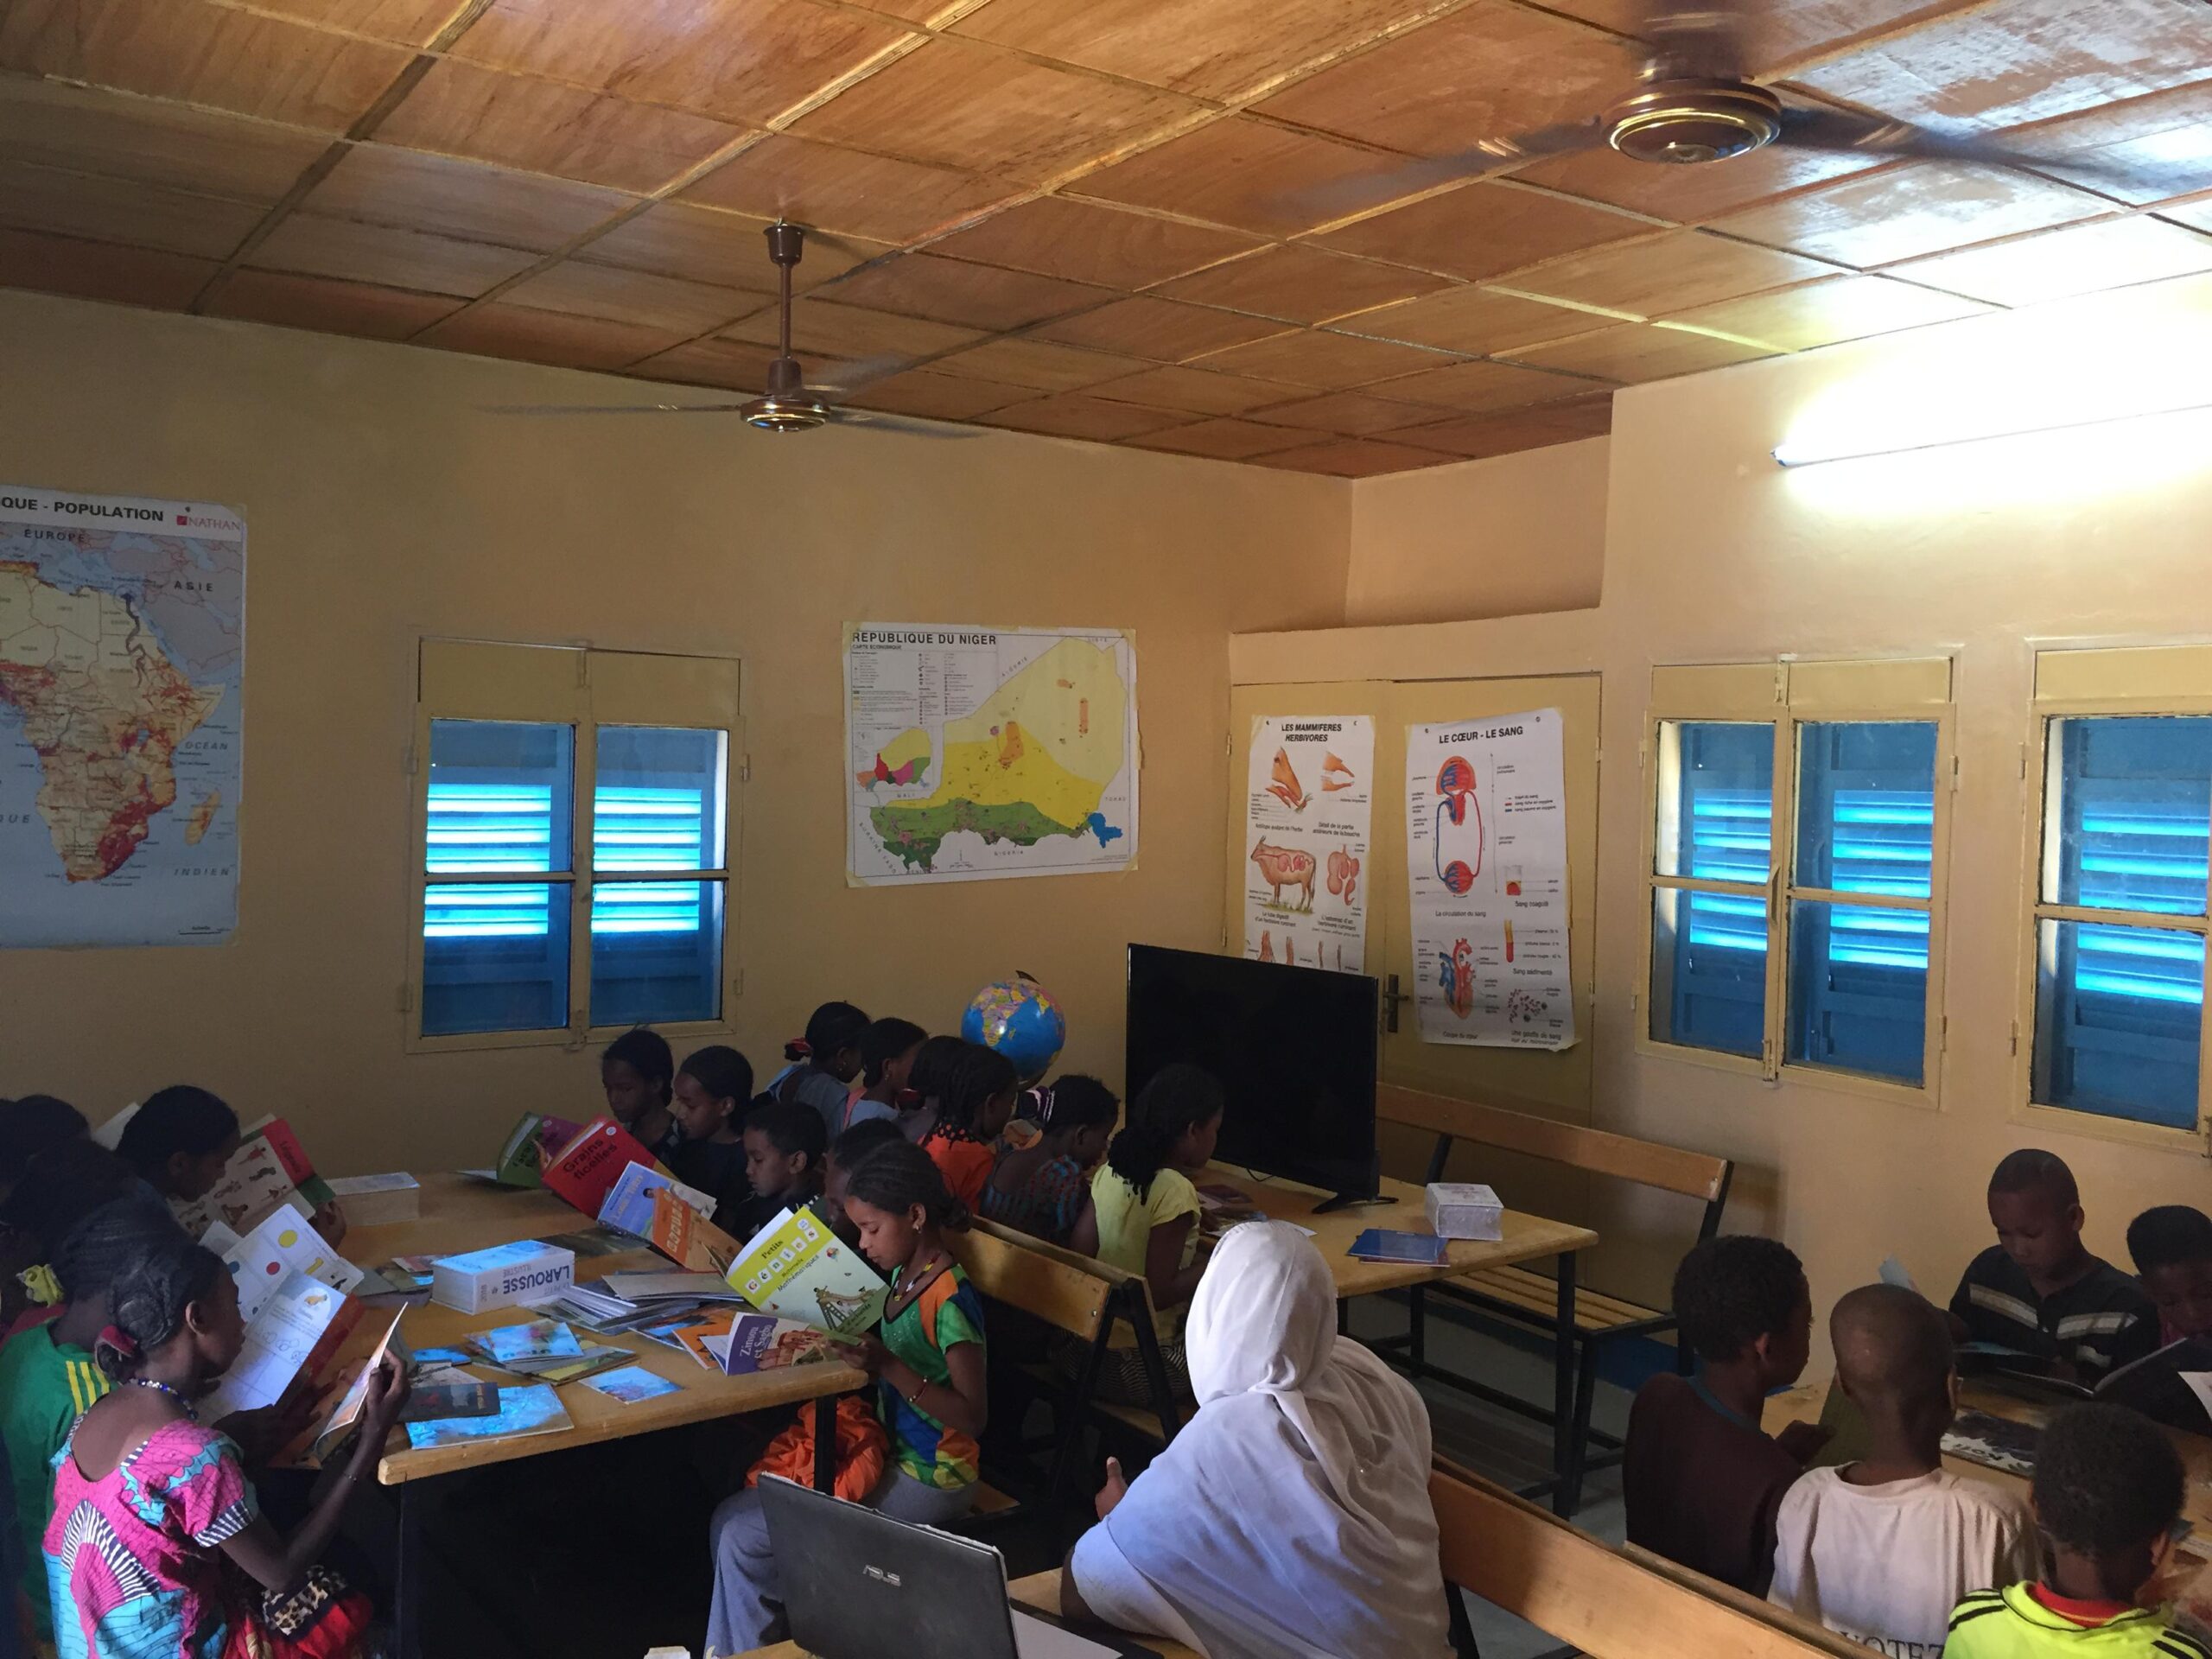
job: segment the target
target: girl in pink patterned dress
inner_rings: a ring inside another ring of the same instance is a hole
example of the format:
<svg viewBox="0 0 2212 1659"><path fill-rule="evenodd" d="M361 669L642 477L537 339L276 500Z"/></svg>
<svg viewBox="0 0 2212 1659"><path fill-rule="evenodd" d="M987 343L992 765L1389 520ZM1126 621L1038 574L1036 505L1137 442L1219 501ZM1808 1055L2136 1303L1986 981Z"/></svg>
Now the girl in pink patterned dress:
<svg viewBox="0 0 2212 1659"><path fill-rule="evenodd" d="M358 1440L343 1478L331 1484L304 1524L287 1541L262 1516L235 1442L197 1421L193 1405L236 1359L245 1338L234 1282L219 1258L180 1235L156 1245L115 1281L111 1323L99 1336L94 1358L120 1384L81 1416L54 1461L55 1506L44 1545L59 1659L338 1659L358 1653L371 1617L367 1600L315 1563L334 1533L346 1497L372 1466L407 1395L404 1374L388 1358L365 1387Z"/></svg>

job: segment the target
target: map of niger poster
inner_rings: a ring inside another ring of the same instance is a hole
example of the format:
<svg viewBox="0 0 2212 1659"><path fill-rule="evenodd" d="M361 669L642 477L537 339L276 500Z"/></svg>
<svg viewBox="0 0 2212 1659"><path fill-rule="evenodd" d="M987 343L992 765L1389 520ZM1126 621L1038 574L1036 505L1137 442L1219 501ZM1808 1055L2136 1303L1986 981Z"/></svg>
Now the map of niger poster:
<svg viewBox="0 0 2212 1659"><path fill-rule="evenodd" d="M1135 867L1139 839L1135 649L1128 631L868 623L846 626L843 653L846 727L848 883L864 886L1121 871Z"/></svg>

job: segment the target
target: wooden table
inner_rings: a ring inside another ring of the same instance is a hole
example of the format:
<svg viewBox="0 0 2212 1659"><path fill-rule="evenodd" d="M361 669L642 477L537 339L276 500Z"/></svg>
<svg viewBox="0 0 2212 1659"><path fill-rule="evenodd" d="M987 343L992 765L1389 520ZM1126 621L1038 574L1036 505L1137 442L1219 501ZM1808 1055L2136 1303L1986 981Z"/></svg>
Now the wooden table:
<svg viewBox="0 0 2212 1659"><path fill-rule="evenodd" d="M1016 1605L1058 1615L1060 1610L1060 1570L1055 1569L1033 1574L1009 1584L1009 1596ZM1198 1659L1195 1651L1177 1643L1152 1636L1132 1636L1133 1640L1160 1656L1160 1659ZM738 1659L808 1659L807 1654L792 1642L785 1642L740 1656ZM897 1645L895 1632L886 1632L886 1653L893 1651Z"/></svg>
<svg viewBox="0 0 2212 1659"><path fill-rule="evenodd" d="M1511 1211L1503 1212L1499 1242L1451 1241L1446 1266L1363 1261L1346 1254L1351 1243L1368 1228L1427 1233L1424 1187L1385 1177L1379 1184L1379 1195L1396 1202L1360 1205L1316 1214L1315 1204L1328 1196L1318 1189L1283 1180L1259 1180L1243 1171L1214 1165L1204 1172L1202 1184L1227 1184L1249 1194L1254 1205L1270 1217L1309 1229L1336 1281L1342 1330L1349 1298L1437 1283L1479 1270L1552 1256L1557 1262L1553 1449L1554 1505L1563 1505L1574 1484L1572 1431L1577 1357L1575 1333L1576 1252L1596 1245L1599 1237L1591 1229ZM1409 1357L1417 1373L1427 1363L1416 1341Z"/></svg>
<svg viewBox="0 0 2212 1659"><path fill-rule="evenodd" d="M709 1370L686 1352L638 1335L585 1333L592 1341L631 1350L638 1364L680 1385L678 1391L627 1405L577 1382L561 1388L561 1400L573 1427L556 1433L387 1451L378 1463L378 1483L399 1490L399 1541L395 1587L395 1622L403 1656L420 1652L420 1503L410 1495L421 1479L810 1400L816 1402L817 1484L827 1489L834 1472L834 1398L865 1386L866 1375L842 1363L817 1363L734 1378ZM454 1174L421 1175L421 1213L418 1220L348 1230L340 1247L346 1258L365 1268L378 1268L399 1255L449 1255L590 1228L594 1223L549 1192L496 1187ZM410 1349L460 1346L467 1336L531 1318L530 1311L512 1306L467 1315L433 1302L410 1305L399 1329ZM576 1278L588 1281L614 1272L669 1268L664 1258L644 1248L632 1251L576 1260ZM389 1325L391 1303L372 1301L349 1344L348 1357L360 1359ZM514 1386L504 1373L478 1371L485 1379Z"/></svg>
<svg viewBox="0 0 2212 1659"><path fill-rule="evenodd" d="M2186 1474L2183 1516L2196 1529L2182 1548L2212 1560L2212 1440L2182 1430L2166 1431L2183 1461ZM2063 1408L2056 1404L2032 1402L1974 1381L1965 1381L1961 1390L1961 1408L1980 1410L1998 1417L2040 1426ZM1828 1392L1827 1383L1802 1383L1768 1399L1762 1414L1762 1426L1771 1434L1795 1421L1819 1421ZM1949 1471L2013 1490L2024 1497L2029 1485L2027 1478L1984 1465L1945 1454L1942 1464Z"/></svg>

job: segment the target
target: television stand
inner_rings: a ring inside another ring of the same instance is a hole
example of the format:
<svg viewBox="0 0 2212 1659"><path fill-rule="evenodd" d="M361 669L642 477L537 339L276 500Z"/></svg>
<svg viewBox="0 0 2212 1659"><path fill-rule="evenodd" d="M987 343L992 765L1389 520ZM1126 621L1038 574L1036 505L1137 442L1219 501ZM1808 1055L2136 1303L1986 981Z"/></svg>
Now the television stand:
<svg viewBox="0 0 2212 1659"><path fill-rule="evenodd" d="M1316 1205L1312 1213L1319 1215L1357 1206L1395 1204L1398 1200L1395 1195L1362 1195L1346 1192L1339 1192Z"/></svg>

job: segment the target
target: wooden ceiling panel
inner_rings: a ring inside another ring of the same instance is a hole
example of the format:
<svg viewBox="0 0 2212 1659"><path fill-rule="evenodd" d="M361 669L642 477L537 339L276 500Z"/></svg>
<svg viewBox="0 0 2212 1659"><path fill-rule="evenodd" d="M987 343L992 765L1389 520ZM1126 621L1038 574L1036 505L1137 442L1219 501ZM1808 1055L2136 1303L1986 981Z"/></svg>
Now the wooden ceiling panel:
<svg viewBox="0 0 2212 1659"><path fill-rule="evenodd" d="M1615 207L1688 224L1699 224L1830 180L1865 171L1881 164L1878 158L1776 145L1710 166L1676 166L1636 162L1602 144L1516 169L1516 179Z"/></svg>
<svg viewBox="0 0 2212 1659"><path fill-rule="evenodd" d="M0 270L9 286L92 300L174 309L188 307L221 267L214 261L135 246L124 246L21 229L0 227Z"/></svg>
<svg viewBox="0 0 2212 1659"><path fill-rule="evenodd" d="M261 221L263 212L254 205L201 196L124 180L103 178L48 168L9 163L0 165L0 223L18 228L130 245L218 260L227 257Z"/></svg>
<svg viewBox="0 0 2212 1659"><path fill-rule="evenodd" d="M1878 276L1837 275L1767 293L1671 314L1667 319L1771 345L1783 351L1798 351L1983 313L1991 308L1975 302Z"/></svg>
<svg viewBox="0 0 2212 1659"><path fill-rule="evenodd" d="M1862 269L2088 218L2108 210L2108 205L2074 190L2007 169L1928 162L1891 168L1822 188L1719 220L1711 228L1729 234Z"/></svg>
<svg viewBox="0 0 2212 1659"><path fill-rule="evenodd" d="M245 263L256 267L473 299L537 263L533 252L296 212L282 220L246 257Z"/></svg>
<svg viewBox="0 0 2212 1659"><path fill-rule="evenodd" d="M1036 337L1172 364L1284 332L1284 324L1229 311L1143 296L1123 299L1037 330Z"/></svg>
<svg viewBox="0 0 2212 1659"><path fill-rule="evenodd" d="M334 133L344 130L364 115L411 60L412 54L398 48L314 29L281 18L197 0L15 0L0 12L0 70L86 83Z"/></svg>
<svg viewBox="0 0 2212 1659"><path fill-rule="evenodd" d="M1440 6L1442 0L1182 0L1167 6L1153 0L994 0L952 24L954 33L1202 98L1227 100L1251 92L1288 70L1356 44Z"/></svg>
<svg viewBox="0 0 2212 1659"><path fill-rule="evenodd" d="M727 161L682 194L689 200L768 219L780 216L835 232L902 245L955 224L1023 194L1016 184L963 171L881 157L778 134L769 136Z"/></svg>
<svg viewBox="0 0 2212 1659"><path fill-rule="evenodd" d="M1096 305L1112 297L1111 291L1027 273L946 259L927 253L907 253L860 270L822 289L823 298L994 332L1017 328Z"/></svg>
<svg viewBox="0 0 2212 1659"><path fill-rule="evenodd" d="M1510 354L1516 362L1633 384L1704 371L1774 355L1773 348L1656 324L1624 323L1550 344L1516 349Z"/></svg>
<svg viewBox="0 0 2212 1659"><path fill-rule="evenodd" d="M1370 218L1318 238L1341 251L1471 280L1497 276L1569 252L1648 234L1650 227L1643 221L1597 207L1504 184L1481 181Z"/></svg>
<svg viewBox="0 0 2212 1659"><path fill-rule="evenodd" d="M2163 206L2158 213L2160 218L2202 230L2212 231L2212 192L2202 196Z"/></svg>
<svg viewBox="0 0 2212 1659"><path fill-rule="evenodd" d="M1605 435L1611 425L1611 398L1610 395L1499 415L1458 416L1419 426L1389 430L1380 435L1386 441L1429 449L1459 459L1478 459Z"/></svg>
<svg viewBox="0 0 2212 1659"><path fill-rule="evenodd" d="M1202 458L1241 461L1308 444L1309 435L1298 429L1231 418L1212 418L1130 440L1133 447L1166 451Z"/></svg>
<svg viewBox="0 0 2212 1659"><path fill-rule="evenodd" d="M1447 278L1304 246L1272 248L1167 283L1155 290L1163 296L1224 307L1306 325L1337 321L1415 296L1433 294L1450 286Z"/></svg>
<svg viewBox="0 0 2212 1659"><path fill-rule="evenodd" d="M1311 229L1344 211L1325 201L1301 200L1300 193L1370 176L1391 158L1321 135L1304 133L1237 115L1202 127L1082 179L1074 188L1081 195L1170 213L1268 235L1287 236Z"/></svg>
<svg viewBox="0 0 2212 1659"><path fill-rule="evenodd" d="M867 387L852 400L855 406L924 418L963 422L1040 395L1034 387L995 382L978 378L940 373L917 368Z"/></svg>
<svg viewBox="0 0 2212 1659"><path fill-rule="evenodd" d="M938 166L1039 183L1197 115L1200 107L1174 94L1097 79L940 36L881 69L793 124L793 131Z"/></svg>
<svg viewBox="0 0 2212 1659"><path fill-rule="evenodd" d="M1236 415L1300 397L1306 389L1191 367L1175 366L1154 369L1096 387L1099 396L1197 415Z"/></svg>
<svg viewBox="0 0 2212 1659"><path fill-rule="evenodd" d="M241 269L233 272L218 287L205 308L207 315L387 340L404 340L452 313L466 302L459 298L415 293L391 288L285 273Z"/></svg>
<svg viewBox="0 0 2212 1659"><path fill-rule="evenodd" d="M1262 246L1249 235L1056 196L1045 196L1014 206L931 245L932 253L1124 289L1148 287Z"/></svg>
<svg viewBox="0 0 2212 1659"><path fill-rule="evenodd" d="M416 148L445 152L532 172L643 193L662 189L741 137L742 129L693 113L650 106L576 87L496 72L450 58L436 63L378 129L378 139Z"/></svg>
<svg viewBox="0 0 2212 1659"><path fill-rule="evenodd" d="M772 349L718 339L687 342L633 365L626 372L652 379L715 388L754 395L765 391Z"/></svg>
<svg viewBox="0 0 2212 1659"><path fill-rule="evenodd" d="M975 330L912 317L875 311L823 298L809 297L796 302L792 309L793 350L804 356L846 359L925 358L975 343L983 337ZM779 340L779 308L770 304L721 332L723 337L772 347Z"/></svg>
<svg viewBox="0 0 2212 1659"><path fill-rule="evenodd" d="M1542 404L1586 395L1598 389L1590 379L1503 362L1483 360L1461 363L1403 377L1387 383L1390 398L1433 405L1468 413L1487 413Z"/></svg>
<svg viewBox="0 0 2212 1659"><path fill-rule="evenodd" d="M676 106L741 124L763 125L916 37L896 24L803 0L628 0L616 6L578 4L570 0L494 0L454 45L453 55L492 67L588 86L638 102Z"/></svg>
<svg viewBox="0 0 2212 1659"><path fill-rule="evenodd" d="M2212 188L2212 78L2170 92L2108 105L2012 135L2011 141L2036 152L2124 170L2123 175L2074 174L2062 162L2050 170L2091 189L2145 205Z"/></svg>
<svg viewBox="0 0 2212 1659"><path fill-rule="evenodd" d="M1891 269L1898 277L2001 306L2024 306L2083 293L2197 273L2212 268L2212 237L2150 217L2113 219L2052 231L2001 243L1904 264Z"/></svg>
<svg viewBox="0 0 2212 1659"><path fill-rule="evenodd" d="M1259 113L1386 149L1425 156L1442 156L1592 116L1626 90L1634 66L1615 41L1593 30L1493 0L1477 2L1294 85L1256 105Z"/></svg>
<svg viewBox="0 0 2212 1659"><path fill-rule="evenodd" d="M257 0L254 9L340 34L359 35L411 48L428 47L460 10L455 0Z"/></svg>
<svg viewBox="0 0 2212 1659"><path fill-rule="evenodd" d="M1761 0L1759 4L1730 8L1746 20L1746 60L1754 75L1764 75L1817 56L1847 49L1855 41L1886 37L1897 29L1928 22L1975 0ZM1633 35L1649 10L1647 0L1548 0L1548 9L1592 22L1624 35ZM1625 79L1633 79L1634 60L1624 58Z"/></svg>
<svg viewBox="0 0 2212 1659"><path fill-rule="evenodd" d="M1363 436L1415 423L1433 416L1433 410L1363 392L1343 391L1274 404L1254 417L1260 422L1342 435Z"/></svg>
<svg viewBox="0 0 2212 1659"><path fill-rule="evenodd" d="M1434 452L1401 444L1360 438L1339 438L1252 458L1255 464L1277 469L1351 477L1371 476L1434 466L1439 461Z"/></svg>
<svg viewBox="0 0 2212 1659"><path fill-rule="evenodd" d="M599 371L619 369L671 346L678 337L673 333L604 320L586 318L495 302L472 306L433 327L421 337L423 343L467 353Z"/></svg>
<svg viewBox="0 0 2212 1659"><path fill-rule="evenodd" d="M765 220L673 201L659 202L578 248L575 257L700 282L768 293L776 292L777 278L764 238ZM794 278L794 290L802 292L831 280L889 249L878 244L835 242L823 238L810 238Z"/></svg>
<svg viewBox="0 0 2212 1659"><path fill-rule="evenodd" d="M1185 414L1116 402L1078 391L1061 393L1013 404L984 417L985 423L1037 434L1101 442L1114 442L1192 422Z"/></svg>
<svg viewBox="0 0 2212 1659"><path fill-rule="evenodd" d="M607 320L688 336L714 332L750 313L760 304L757 295L606 265L566 259L504 291L500 302L580 316Z"/></svg>
<svg viewBox="0 0 2212 1659"><path fill-rule="evenodd" d="M932 371L1030 387L1042 392L1081 390L1154 366L1137 359L1027 338L1007 338L988 340L978 346L941 359L931 365Z"/></svg>
<svg viewBox="0 0 2212 1659"><path fill-rule="evenodd" d="M1364 385L1398 375L1443 365L1455 359L1437 352L1395 342L1321 331L1303 331L1280 334L1255 343L1217 352L1204 359L1199 366L1318 389L1338 390Z"/></svg>
<svg viewBox="0 0 2212 1659"><path fill-rule="evenodd" d="M0 161L27 162L272 206L329 147L328 135L118 93L16 77L0 78Z"/></svg>
<svg viewBox="0 0 2212 1659"><path fill-rule="evenodd" d="M635 206L637 198L614 190L380 144L354 144L301 204L308 212L545 252L559 250L589 229Z"/></svg>
<svg viewBox="0 0 2212 1659"><path fill-rule="evenodd" d="M2074 0L1999 0L1975 6L1795 77L1806 86L1897 118L1954 131L2005 128L2096 108L2202 79L2212 64L2212 8L2161 0L2100 0L2087 7Z"/></svg>
<svg viewBox="0 0 2212 1659"><path fill-rule="evenodd" d="M1483 287L1460 286L1365 313L1339 326L1357 334L1474 355L1485 355L1512 346L1536 343L1591 327L1585 315L1539 301Z"/></svg>
<svg viewBox="0 0 2212 1659"><path fill-rule="evenodd" d="M1689 229L1574 255L1516 275L1508 285L1516 290L1545 299L1598 308L1646 318L1663 311L1721 301L1829 275L1832 268L1794 254Z"/></svg>

